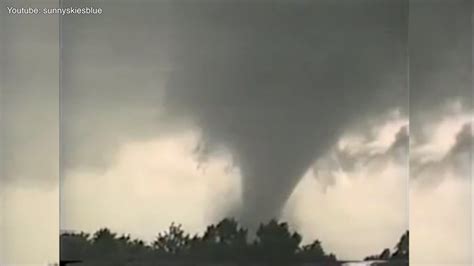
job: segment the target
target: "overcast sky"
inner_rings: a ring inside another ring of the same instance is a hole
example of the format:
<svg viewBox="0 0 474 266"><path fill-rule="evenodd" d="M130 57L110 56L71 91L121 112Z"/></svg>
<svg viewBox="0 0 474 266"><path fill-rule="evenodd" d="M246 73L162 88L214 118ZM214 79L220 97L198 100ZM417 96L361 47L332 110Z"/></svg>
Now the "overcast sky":
<svg viewBox="0 0 474 266"><path fill-rule="evenodd" d="M426 1L416 0L410 2L410 178L410 211L411 251L410 258L413 265L439 264L472 265L472 167L472 102L473 98L472 75L472 1Z"/></svg>
<svg viewBox="0 0 474 266"><path fill-rule="evenodd" d="M406 113L408 104L407 73L407 1L377 2L365 1L298 1L291 3L284 1L254 3L238 1L166 2L144 2L140 5L113 4L103 3L104 15L92 18L66 17L63 21L61 148L63 170L61 186L61 226L66 229L96 230L98 226L109 226L122 232L131 231L149 240L173 221L180 222L192 232L202 232L206 225L225 216L235 216L247 226L255 228L260 222L276 217L284 217L309 240L320 237L327 249L343 258L359 258L393 245L408 226L406 192L408 174L405 160L392 160L392 155L374 161L358 159L369 156L382 156L396 140L397 133L407 124ZM348 165L328 168L326 174L314 173L316 161L331 157L334 152ZM367 194L367 191L382 191L390 189L395 197L375 208L373 202L384 202L385 193ZM212 204L229 195L231 199L223 206ZM300 182L309 182L311 189L298 189ZM339 143L351 138L361 138L342 147ZM345 221L349 215L358 221L348 225ZM357 239L357 245L349 244L347 237ZM349 156L353 150L361 154L356 158ZM328 184L324 178L335 180ZM221 160L225 167L217 167Z"/></svg>
<svg viewBox="0 0 474 266"><path fill-rule="evenodd" d="M173 221L181 223L189 232L202 232L208 224L232 214L249 227L277 215L303 234L305 243L319 237L326 250L346 259L358 259L394 246L403 232L411 225L412 257L415 263L470 263L471 192L468 185L472 162L467 161L472 133L462 127L470 122L472 107L468 99L472 97L470 56L471 48L470 1L411 1L409 13L407 1L268 1L253 3L242 1L202 1L198 4L184 1L142 1L134 4L96 0L82 3L104 8L104 14L96 17L63 17L61 39L58 34L57 17L13 18L2 15L2 122L2 172L1 255L5 263L41 263L57 260L57 233L60 228L91 232L105 226L150 241ZM61 118L58 111L59 42L61 43ZM61 206L61 226L58 222L60 202ZM450 244L431 246L442 241ZM408 157L408 135L411 153Z"/></svg>
<svg viewBox="0 0 474 266"><path fill-rule="evenodd" d="M58 260L59 195L58 182L58 131L59 127L58 120L58 79L59 75L58 56L58 20L55 16L15 17L6 16L4 6L13 1L1 1L0 19L0 73L1 77L0 90L0 209L0 265L41 265ZM36 1L37 6L54 7L55 1ZM17 5L25 4L25 1L14 1Z"/></svg>
<svg viewBox="0 0 474 266"><path fill-rule="evenodd" d="M472 153L472 132L465 125L471 122L472 115L455 110L453 114L444 114L438 119L424 122L424 129L432 132L428 139L411 145L410 153L411 159L410 166L411 170L410 211L410 223L412 252L411 259L415 265L425 265L429 263L441 263L445 264L452 263L458 265L471 265L472 247L472 189L471 185ZM459 149L460 145L469 145L463 149Z"/></svg>

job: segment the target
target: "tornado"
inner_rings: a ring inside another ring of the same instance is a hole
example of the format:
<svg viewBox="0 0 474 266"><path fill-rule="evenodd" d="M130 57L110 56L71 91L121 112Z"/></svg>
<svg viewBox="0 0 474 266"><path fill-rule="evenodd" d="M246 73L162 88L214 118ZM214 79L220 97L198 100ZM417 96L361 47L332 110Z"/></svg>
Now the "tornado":
<svg viewBox="0 0 474 266"><path fill-rule="evenodd" d="M112 164L114 156L124 142L136 140L148 140L190 127L201 135L197 159L212 156L216 150L227 150L241 175L241 205L227 211L227 215L236 216L249 227L269 219L278 218L293 190L312 163L331 149L347 128L372 115L378 115L394 108L406 108L408 96L407 81L407 58L408 0L383 1L363 0L294 0L253 1L229 0L223 1L202 0L198 1L160 1L137 7L135 14L126 6L110 4L106 15L85 20L75 17L63 18L62 43L64 47L61 100L62 106L61 137L68 141L68 148L63 147L61 159L64 169L71 171L80 166L101 170ZM83 34L88 37L86 43L78 39ZM91 155L90 150L100 150Z"/></svg>
<svg viewBox="0 0 474 266"><path fill-rule="evenodd" d="M179 6L172 33L176 40L171 53L174 64L166 85L165 104L168 113L176 117L184 117L202 132L204 149L200 150L204 157L220 147L229 151L240 170L242 181L242 205L228 213L236 213L245 224L252 225L278 217L296 185L313 162L333 145L347 126L363 116L384 111L396 106L403 106L407 99L406 74L407 1L361 1L326 1L262 2L250 4L242 1L228 1L224 4L209 2Z"/></svg>

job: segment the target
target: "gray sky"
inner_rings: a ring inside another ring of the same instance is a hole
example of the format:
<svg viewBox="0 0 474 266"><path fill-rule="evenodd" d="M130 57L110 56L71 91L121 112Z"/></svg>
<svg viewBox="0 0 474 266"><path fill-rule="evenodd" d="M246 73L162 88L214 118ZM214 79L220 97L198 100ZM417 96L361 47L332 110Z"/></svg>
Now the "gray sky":
<svg viewBox="0 0 474 266"><path fill-rule="evenodd" d="M248 225L278 214L307 237L303 240L321 239L325 249L343 258L360 258L393 246L410 222L413 263L453 262L469 264L470 200L471 192L465 189L468 171L452 173L452 165L465 165L466 152L449 156L451 150L456 151L456 137L473 112L469 104L471 67L467 56L471 51L469 1L436 1L410 1L410 42L407 38L407 1L315 1L240 3L211 1L194 4L184 1L141 1L134 4L96 0L82 3L103 7L105 14L95 17L65 17L63 21L61 157L58 161L58 77L58 17L12 18L1 15L2 119L1 179L2 199L0 253L4 263L40 263L57 260L58 203L58 162L63 166L61 184L61 228L92 231L104 226L150 240L173 221L181 222L190 232L201 232L206 225L228 215L236 215ZM442 169L445 176L422 182L429 178L412 176L409 214L407 206L408 153L406 131L410 117L411 166ZM407 86L407 52L410 52L410 92ZM430 243L449 242L449 248L438 249ZM358 239L356 248L346 238ZM451 158L439 163L442 156Z"/></svg>
<svg viewBox="0 0 474 266"><path fill-rule="evenodd" d="M427 1L415 0L410 2L410 144L410 197L411 265L443 264L472 265L472 260L472 159L472 47L472 1Z"/></svg>
<svg viewBox="0 0 474 266"><path fill-rule="evenodd" d="M376 2L365 1L297 1L293 3L282 1L252 3L243 1L153 2L145 1L141 5L105 2L95 2L106 10L101 17L67 17L63 20L62 97L62 161L64 168L62 187L62 227L67 228L85 228L92 230L97 226L111 224L123 231L135 226L133 219L120 214L123 189L134 183L146 182L151 184L130 197L140 197L140 193L156 195L144 203L129 206L130 216L157 222L150 209L162 209L160 224L164 226L176 219L195 230L226 215L233 215L252 228L262 221L285 214L300 217L322 207L316 202L296 214L285 208L295 188L318 159L325 158L345 135L357 134L368 135L364 142L371 143L377 139L376 128L385 124L389 113L398 110L401 119L405 118L408 104L407 75L407 1ZM396 188L402 208L396 207L398 217L387 210L388 218L375 219L375 211L363 216L359 225L374 219L380 232L357 249L343 244L342 235L327 236L323 241L333 241L330 250L346 258L359 258L395 243L407 226L406 192L405 185ZM164 173L140 165L140 176L134 177L133 165L126 164L129 144L140 150L145 145L160 147L169 142L188 151L172 156L153 150L134 155L141 159L170 157L163 162L156 160L157 167ZM222 172L201 174L193 169L200 165L214 170L215 161L225 157L235 179ZM325 234L330 230L368 232L370 227L342 230L346 225L336 216L331 224L324 221L324 228L313 233ZM228 188L233 190L235 199L224 206L209 204L216 197L223 197ZM352 198L360 192L355 188L346 193L338 192L336 201ZM198 187L219 177L215 190L201 191ZM379 149L386 149L400 128L390 130L388 143L380 144ZM195 140L184 144L179 136L187 131ZM104 207L93 210L84 201L103 202ZM181 214L192 201L197 214ZM365 210L367 201L361 201L359 205L343 208ZM407 172L397 175L398 181L407 183ZM92 193L90 187L100 187L104 194ZM179 171L168 160L182 162ZM299 201L307 200L312 191L306 191ZM147 232L136 232L149 238L156 232ZM194 158L194 165L184 166L189 158ZM381 190L390 183L379 183L377 189ZM172 202L174 207L164 206L159 202ZM325 214L316 214L316 220L322 221ZM206 181L201 184L193 182L196 177ZM365 131L358 128L362 124L369 126Z"/></svg>
<svg viewBox="0 0 474 266"><path fill-rule="evenodd" d="M0 265L41 265L58 260L59 197L58 184L58 109L58 79L59 75L58 56L58 20L55 16L17 17L6 16L4 6L12 2L23 6L28 1L2 1L0 19L0 67L1 71L0 96L0 215ZM35 5L42 7L54 7L56 1L35 1Z"/></svg>

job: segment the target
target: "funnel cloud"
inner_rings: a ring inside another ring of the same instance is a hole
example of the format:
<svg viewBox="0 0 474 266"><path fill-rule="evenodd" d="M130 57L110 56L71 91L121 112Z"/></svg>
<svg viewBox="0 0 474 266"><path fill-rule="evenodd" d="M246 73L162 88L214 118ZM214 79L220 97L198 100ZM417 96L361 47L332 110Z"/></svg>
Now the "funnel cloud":
<svg viewBox="0 0 474 266"><path fill-rule="evenodd" d="M320 1L311 3L300 0L291 5L285 2L269 4L243 4L236 1L222 5L212 4L196 6L190 4L182 8L182 15L193 19L193 24L179 24L175 30L179 40L173 52L177 59L166 86L165 99L166 110L176 116L182 116L191 121L202 130L205 139L203 153L222 148L229 150L242 174L242 207L237 212L244 221L253 223L277 217L296 184L314 161L332 147L349 124L375 112L388 111L390 107L402 107L406 98L405 75L406 53L406 1L381 2L365 1L328 2Z"/></svg>
<svg viewBox="0 0 474 266"><path fill-rule="evenodd" d="M190 128L200 133L201 139L196 150L200 163L222 151L229 154L242 179L241 206L229 209L227 215L237 216L249 226L278 216L300 179L316 160L334 146L345 130L370 117L396 109L406 112L408 90L406 86L407 42L407 1L309 1L294 1L265 1L254 3L243 1L201 1L197 2L163 1L130 6L113 4L106 1L98 3L106 12L99 18L64 17L63 21L62 94L62 163L66 178L79 169L105 169L112 164L120 146L128 142L149 140Z"/></svg>

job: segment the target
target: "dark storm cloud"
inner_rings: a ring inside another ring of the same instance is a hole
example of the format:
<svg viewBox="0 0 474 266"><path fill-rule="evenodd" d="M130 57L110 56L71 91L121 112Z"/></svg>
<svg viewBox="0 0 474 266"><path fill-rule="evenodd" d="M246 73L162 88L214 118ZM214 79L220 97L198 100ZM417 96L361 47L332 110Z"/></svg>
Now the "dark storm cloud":
<svg viewBox="0 0 474 266"><path fill-rule="evenodd" d="M420 127L424 125L426 121L439 116L444 111L443 106L449 101L458 100L466 110L472 110L472 24L471 20L472 14L472 0L412 0L410 4L410 32L409 36L410 56L410 119L412 127L411 133L416 137L422 138Z"/></svg>
<svg viewBox="0 0 474 266"><path fill-rule="evenodd" d="M472 158L472 146L474 138L472 131L472 125L469 123L465 123L456 135L455 142L446 154L440 158L435 160L424 160L421 158L412 157L411 165L412 165L411 177L423 184L434 185L439 184L443 179L448 177L451 175L458 178L464 178L466 179L471 178Z"/></svg>
<svg viewBox="0 0 474 266"><path fill-rule="evenodd" d="M410 119L412 143L412 150L427 143L430 139L433 132L424 129L427 125L448 114L461 112L467 114L472 113L473 88L472 83L472 35L472 1L468 0L441 1L419 0L410 1L410 33L409 37L410 51ZM440 161L421 162L413 152L410 159L411 171L411 177L420 181L430 179L435 183L446 176L449 171L452 156L448 155ZM464 171L454 171L464 176L468 173ZM435 167L437 171L432 171Z"/></svg>
<svg viewBox="0 0 474 266"><path fill-rule="evenodd" d="M470 170L472 167L471 161L472 145L473 136L471 130L471 125L467 124L466 123L457 135L455 144L452 147L443 157L438 160L433 160L422 162L413 161L412 179L413 178L424 184L435 185L440 183L443 179L448 177L450 173L455 177L466 178L470 178Z"/></svg>
<svg viewBox="0 0 474 266"><path fill-rule="evenodd" d="M161 97L166 76L172 66L167 59L171 41L169 36L170 22L169 5L164 1L139 1L132 4L119 1L81 1L81 6L93 5L104 9L102 16L67 16L62 18L61 44L63 48L61 55L62 80L61 85L61 153L61 163L66 171L79 167L88 170L104 170L113 163L114 157L121 144L136 140L144 140L159 136L173 126L160 115ZM76 1L64 1L64 6L79 5Z"/></svg>
<svg viewBox="0 0 474 266"><path fill-rule="evenodd" d="M6 6L27 7L57 7L57 1L49 0L30 1L26 0L0 0L0 265L44 265L48 262L57 261L58 247L57 234L59 230L58 195L57 191L58 171L58 93L59 89L58 82L59 73L58 58L58 18L54 16L8 16Z"/></svg>
<svg viewBox="0 0 474 266"><path fill-rule="evenodd" d="M463 125L463 126L456 136L456 141L455 143L449 152L447 156L451 157L453 156L457 156L455 155L465 153L469 153L471 152L471 148L473 137L474 137L472 133L472 126L469 122Z"/></svg>
<svg viewBox="0 0 474 266"><path fill-rule="evenodd" d="M180 6L180 16L174 29L178 42L173 48L176 66L169 79L165 96L166 111L189 118L203 130L206 143L212 147L224 147L230 150L241 171L243 180L243 205L240 216L253 222L277 216L295 186L312 162L331 147L348 124L370 112L383 111L403 105L407 91L405 85L407 11L405 2L348 1L344 2L311 2L248 4L229 2L224 5L203 5L191 4ZM193 23L182 23L187 20Z"/></svg>
<svg viewBox="0 0 474 266"><path fill-rule="evenodd" d="M409 131L408 126L404 126L400 128L400 129L396 134L394 143L390 146L389 151L395 151L399 149L406 149L408 148L409 140Z"/></svg>
<svg viewBox="0 0 474 266"><path fill-rule="evenodd" d="M11 4L20 7L30 5L34 7L50 7L54 5L53 1L38 1L33 4L26 1L2 1L0 8L2 8L0 27L2 31L0 37L0 70L1 74L0 87L0 149L1 173L0 182L11 183L33 186L51 185L57 181L58 175L58 79L59 75L58 56L58 30L57 17L51 16L10 16L6 14L6 6Z"/></svg>
<svg viewBox="0 0 474 266"><path fill-rule="evenodd" d="M277 216L299 179L311 164L334 144L343 130L360 118L397 107L405 110L408 92L406 87L407 41L407 1L270 1L255 2L237 1L161 2L132 5L98 2L106 11L103 16L90 19L65 17L63 21L62 147L64 164L68 168L110 164L115 150L126 141L155 137L183 123L197 128L202 132L201 158L220 148L228 150L242 173L244 206L236 212L250 223Z"/></svg>
<svg viewBox="0 0 474 266"><path fill-rule="evenodd" d="M332 149L327 157L313 165L313 174L318 180L324 192L330 187L337 185L337 174L341 172L346 173L350 177L353 172L362 169L378 173L385 168L388 164L393 162L397 163L403 167L407 166L409 137L408 126L401 126L395 135L392 143L383 149L378 149L370 148L370 139L362 144L363 148L353 151L343 148L337 147Z"/></svg>

